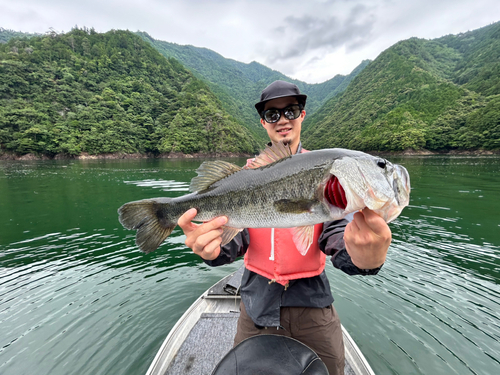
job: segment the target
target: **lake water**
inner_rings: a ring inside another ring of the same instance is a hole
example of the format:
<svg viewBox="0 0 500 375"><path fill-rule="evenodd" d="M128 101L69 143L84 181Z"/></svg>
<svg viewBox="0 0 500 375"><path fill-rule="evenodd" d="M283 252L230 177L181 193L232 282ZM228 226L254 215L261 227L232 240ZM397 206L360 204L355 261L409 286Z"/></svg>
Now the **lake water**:
<svg viewBox="0 0 500 375"><path fill-rule="evenodd" d="M162 342L176 321L199 295L223 276L237 269L243 262L212 269L184 246L182 232L177 228L167 242L152 254L144 255L134 246L134 233L123 229L117 219L116 209L127 201L160 196L177 196L185 194L201 160L101 160L79 161L0 162L0 373L6 375L35 374L141 374L145 372ZM377 374L500 374L500 157L392 157L409 169L413 187L410 205L392 225L393 239L387 261L379 275L374 277L350 277L328 265L327 269L337 309L344 324L362 350ZM242 166L244 159L231 159Z"/></svg>

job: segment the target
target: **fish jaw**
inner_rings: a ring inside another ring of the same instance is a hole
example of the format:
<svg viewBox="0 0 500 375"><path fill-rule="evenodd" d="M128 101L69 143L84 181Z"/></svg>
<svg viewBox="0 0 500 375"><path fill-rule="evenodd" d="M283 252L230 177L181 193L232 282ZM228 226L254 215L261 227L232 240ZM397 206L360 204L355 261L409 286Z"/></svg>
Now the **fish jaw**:
<svg viewBox="0 0 500 375"><path fill-rule="evenodd" d="M383 207L386 202L391 199L394 195L392 187L388 184L385 176L379 171L371 157L367 155L363 157L346 157L338 159L334 161L330 170L330 174L336 177L344 190L347 201L345 212L349 213L357 211L365 207L375 210Z"/></svg>
<svg viewBox="0 0 500 375"><path fill-rule="evenodd" d="M400 165L393 165L392 183L394 194L394 198L386 203L379 211L383 213L382 217L389 223L398 217L403 209L409 204L411 187L410 184L410 178L406 168Z"/></svg>
<svg viewBox="0 0 500 375"><path fill-rule="evenodd" d="M347 204L344 210L329 204L330 212L330 216L335 219L341 216L345 216L350 213L358 211L366 207L374 211L378 214L387 222L394 220L409 203L409 175L405 168L399 165L394 165L384 160L384 168L378 166L377 162L378 158L366 154L361 157L345 157L334 161L329 173L337 178L345 193Z"/></svg>
<svg viewBox="0 0 500 375"><path fill-rule="evenodd" d="M403 206L407 206L409 204L411 187L409 174L405 167L398 165L394 165L393 181L393 186L397 201L398 201L399 205Z"/></svg>

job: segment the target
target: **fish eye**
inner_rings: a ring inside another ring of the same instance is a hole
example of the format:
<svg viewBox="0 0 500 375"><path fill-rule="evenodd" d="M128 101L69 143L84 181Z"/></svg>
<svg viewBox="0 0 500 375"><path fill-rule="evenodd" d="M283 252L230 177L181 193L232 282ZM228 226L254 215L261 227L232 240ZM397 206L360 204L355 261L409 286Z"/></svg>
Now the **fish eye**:
<svg viewBox="0 0 500 375"><path fill-rule="evenodd" d="M384 169L386 167L387 161L383 159L379 159L377 162L377 164L380 168Z"/></svg>

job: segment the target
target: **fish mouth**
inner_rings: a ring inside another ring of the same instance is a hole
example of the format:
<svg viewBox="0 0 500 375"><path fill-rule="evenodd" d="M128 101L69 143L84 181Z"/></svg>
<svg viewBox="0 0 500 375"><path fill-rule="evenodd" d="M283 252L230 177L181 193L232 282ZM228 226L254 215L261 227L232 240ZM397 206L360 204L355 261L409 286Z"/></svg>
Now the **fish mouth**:
<svg viewBox="0 0 500 375"><path fill-rule="evenodd" d="M393 182L393 188L394 192L398 205L403 207L409 204L409 197L411 189L410 182L410 178L406 168L400 165L395 165L395 170Z"/></svg>
<svg viewBox="0 0 500 375"><path fill-rule="evenodd" d="M340 208L344 211L347 206L347 200L345 192L338 179L336 176L332 175L328 180L325 186L324 195L327 201L332 205Z"/></svg>

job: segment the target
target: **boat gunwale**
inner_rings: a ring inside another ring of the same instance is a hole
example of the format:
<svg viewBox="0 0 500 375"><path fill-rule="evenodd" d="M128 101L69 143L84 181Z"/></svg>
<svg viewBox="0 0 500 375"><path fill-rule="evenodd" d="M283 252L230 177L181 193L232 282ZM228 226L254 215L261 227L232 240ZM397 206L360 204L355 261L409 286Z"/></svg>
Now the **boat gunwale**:
<svg viewBox="0 0 500 375"><path fill-rule="evenodd" d="M178 320L172 328L160 347L155 356L146 373L146 375L163 374L166 369L169 365L189 333L201 316L203 312L200 308L201 307L208 292L207 290L193 302L190 306ZM160 358L165 357L170 360L160 362ZM193 324L185 325L189 320L193 320ZM170 344L175 344L177 341L177 344L167 348ZM183 331L187 332L185 335L179 332ZM194 311L199 310L199 313ZM196 317L196 320L191 318ZM190 328L187 331L186 328ZM214 287L212 286L209 290Z"/></svg>
<svg viewBox="0 0 500 375"><path fill-rule="evenodd" d="M203 313L210 312L211 308L217 305L217 302L226 302L231 299L238 303L242 298L238 295L234 295L210 294L216 286L223 283L231 277L234 273L223 278L209 288L195 300L179 319L170 331L156 354L145 375L164 375L166 371L174 359L177 353L193 328L200 319ZM376 375L354 340L343 325L341 326L344 342L346 360L354 371L356 375Z"/></svg>

